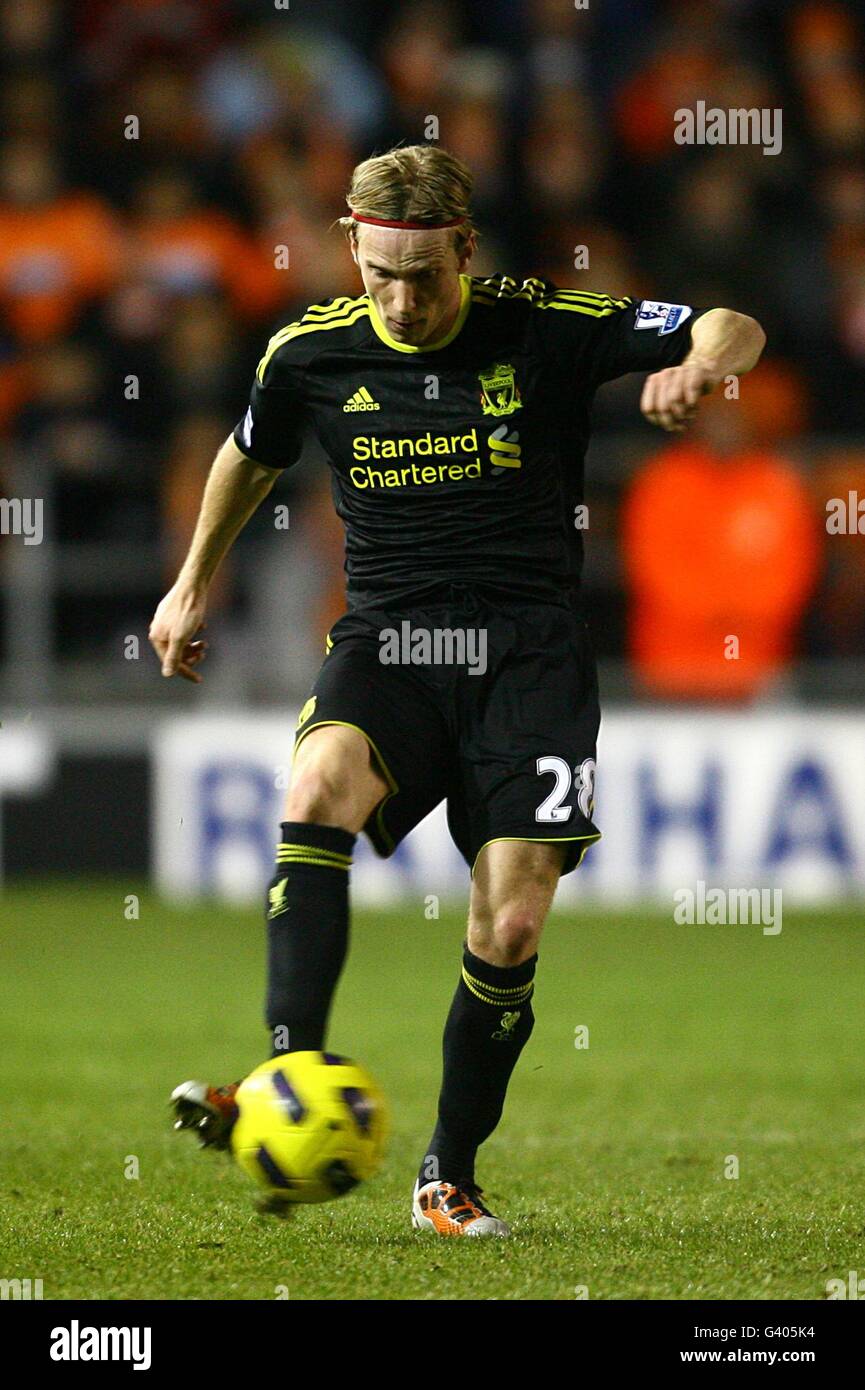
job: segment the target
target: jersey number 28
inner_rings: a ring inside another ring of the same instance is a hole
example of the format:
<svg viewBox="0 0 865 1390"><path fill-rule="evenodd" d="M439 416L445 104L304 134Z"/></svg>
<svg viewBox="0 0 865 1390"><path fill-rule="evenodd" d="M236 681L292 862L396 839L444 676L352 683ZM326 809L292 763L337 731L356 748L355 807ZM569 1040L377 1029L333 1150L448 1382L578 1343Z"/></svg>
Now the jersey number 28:
<svg viewBox="0 0 865 1390"><path fill-rule="evenodd" d="M537 759L536 768L539 775L552 772L556 779L553 789L536 810L536 821L546 823L558 823L568 820L572 813L572 805L562 804L572 789L571 769L566 760L556 756L546 756ZM593 808L594 782L596 766L596 759L589 758L584 760L575 770L573 776L573 787L576 792L577 804L582 815L588 819Z"/></svg>

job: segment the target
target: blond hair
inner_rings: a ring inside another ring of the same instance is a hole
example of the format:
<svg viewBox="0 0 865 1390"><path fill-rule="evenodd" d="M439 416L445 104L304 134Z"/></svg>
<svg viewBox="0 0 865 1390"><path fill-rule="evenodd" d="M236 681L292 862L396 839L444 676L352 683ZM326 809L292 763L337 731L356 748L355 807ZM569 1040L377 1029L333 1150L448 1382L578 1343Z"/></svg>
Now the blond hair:
<svg viewBox="0 0 865 1390"><path fill-rule="evenodd" d="M455 228L456 250L460 253L475 230L472 224L469 203L473 182L472 174L463 161L437 145L415 145L394 148L384 154L371 157L357 165L353 172L346 199L349 209L364 216L397 221L416 221L434 226L461 217L466 220ZM337 220L350 237L356 237L358 224L351 213Z"/></svg>

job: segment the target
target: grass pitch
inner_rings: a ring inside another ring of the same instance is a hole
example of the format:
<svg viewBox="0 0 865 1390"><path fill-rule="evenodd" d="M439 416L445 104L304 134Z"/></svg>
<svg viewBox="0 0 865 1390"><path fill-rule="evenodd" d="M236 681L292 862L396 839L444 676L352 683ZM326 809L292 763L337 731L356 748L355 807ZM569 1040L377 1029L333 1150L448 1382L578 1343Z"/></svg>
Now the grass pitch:
<svg viewBox="0 0 865 1390"><path fill-rule="evenodd" d="M217 907L171 909L141 887L139 921L123 916L129 885L47 883L6 889L0 898L0 1027L4 1149L0 1172L0 1277L42 1278L45 1299L681 1299L824 1299L827 1281L865 1267L865 1048L863 920L856 912L788 914L776 938L750 926L680 926L651 913L564 912L552 917L542 945L535 1001L536 1029L513 1078L502 1126L482 1150L478 1173L489 1202L514 1224L512 1242L443 1241L416 1236L408 1223L411 1183L434 1120L441 1029L458 972L463 916L426 921L422 902L393 911L356 914L351 955L332 1022L329 1045L369 1065L390 1098L394 1131L384 1172L365 1189L282 1222L254 1214L251 1187L232 1163L171 1132L166 1099L174 1084L189 1077L234 1080L268 1055L261 1013L265 934L260 914ZM574 1047L577 1027L588 1027L588 1047Z"/></svg>

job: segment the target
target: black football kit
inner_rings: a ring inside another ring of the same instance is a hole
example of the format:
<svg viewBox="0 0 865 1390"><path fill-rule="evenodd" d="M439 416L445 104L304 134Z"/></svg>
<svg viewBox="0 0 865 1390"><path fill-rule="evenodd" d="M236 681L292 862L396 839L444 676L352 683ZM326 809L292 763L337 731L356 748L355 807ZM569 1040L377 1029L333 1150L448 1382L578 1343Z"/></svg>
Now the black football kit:
<svg viewBox="0 0 865 1390"><path fill-rule="evenodd" d="M690 348L690 327L704 309L558 288L546 280L461 276L460 312L446 338L418 349L391 338L368 296L339 297L314 307L273 336L258 367L247 412L233 434L244 456L271 469L288 468L298 460L306 429L314 431L330 462L335 507L345 526L348 611L327 637L328 654L301 714L298 740L325 723L356 727L366 736L390 790L365 829L384 856L436 805L446 798L451 834L470 867L490 841L509 839L565 842L567 873L600 835L591 818L599 715L595 666L587 631L575 605L582 561L583 475L593 395L600 384L631 371L651 372L680 363Z"/></svg>

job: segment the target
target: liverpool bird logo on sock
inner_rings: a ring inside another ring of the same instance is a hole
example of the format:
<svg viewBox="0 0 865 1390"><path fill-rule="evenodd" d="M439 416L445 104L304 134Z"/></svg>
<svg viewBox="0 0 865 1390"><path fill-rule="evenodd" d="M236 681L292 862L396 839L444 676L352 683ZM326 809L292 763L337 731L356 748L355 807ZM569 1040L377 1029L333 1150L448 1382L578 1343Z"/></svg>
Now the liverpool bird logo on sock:
<svg viewBox="0 0 865 1390"><path fill-rule="evenodd" d="M506 1012L502 1016L499 1030L495 1031L491 1036L494 1040L513 1041L513 1031L520 1017L520 1011Z"/></svg>
<svg viewBox="0 0 865 1390"><path fill-rule="evenodd" d="M286 876L277 884L269 889L269 909L267 913L268 920L272 920L277 916L289 910L289 905L284 901L288 880Z"/></svg>

